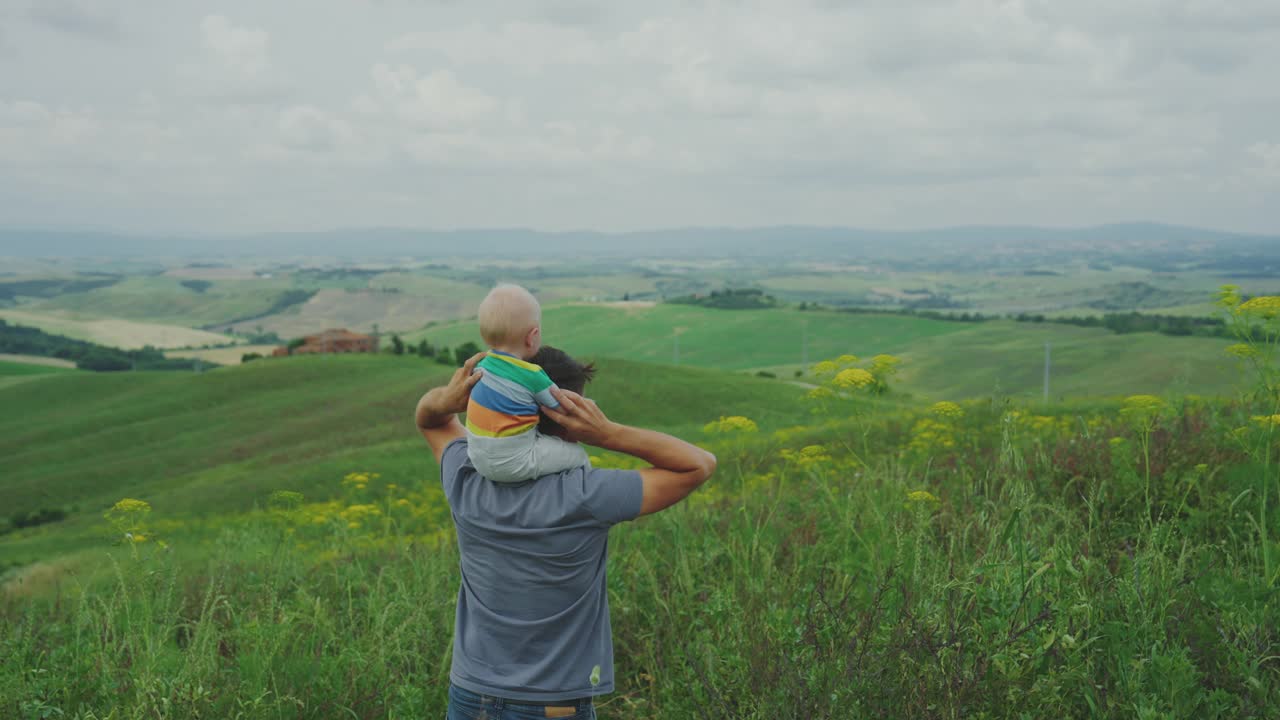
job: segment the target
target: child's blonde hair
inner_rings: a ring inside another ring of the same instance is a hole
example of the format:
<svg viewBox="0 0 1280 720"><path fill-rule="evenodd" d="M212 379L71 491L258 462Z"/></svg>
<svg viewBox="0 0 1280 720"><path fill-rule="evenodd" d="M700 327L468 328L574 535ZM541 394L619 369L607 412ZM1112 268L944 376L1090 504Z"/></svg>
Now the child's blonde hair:
<svg viewBox="0 0 1280 720"><path fill-rule="evenodd" d="M493 288L480 304L478 312L479 329L483 341L491 347L519 344L530 330L540 325L541 314L539 302L526 288L512 284L500 284Z"/></svg>

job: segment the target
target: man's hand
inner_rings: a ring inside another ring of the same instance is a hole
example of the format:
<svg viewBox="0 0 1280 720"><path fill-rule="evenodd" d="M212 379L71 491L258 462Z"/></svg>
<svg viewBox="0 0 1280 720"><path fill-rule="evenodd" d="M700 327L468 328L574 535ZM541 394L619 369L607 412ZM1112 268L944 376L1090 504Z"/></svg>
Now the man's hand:
<svg viewBox="0 0 1280 720"><path fill-rule="evenodd" d="M571 391L555 388L550 391L560 404L558 409L545 408L541 409L547 416L566 430L566 440L585 443L599 447L608 447L610 440L617 432L618 425L609 420L594 401Z"/></svg>
<svg viewBox="0 0 1280 720"><path fill-rule="evenodd" d="M657 512L683 500L715 471L716 459L711 453L667 434L631 427L610 421L594 402L571 391L553 388L552 392L561 405L558 411L543 407L542 412L566 429L566 439L585 443L638 458L653 465L639 471L643 486L640 515Z"/></svg>
<svg viewBox="0 0 1280 720"><path fill-rule="evenodd" d="M415 410L415 424L429 444L438 462L445 447L455 439L465 436L465 430L456 418L457 414L466 410L471 390L483 375L474 372L476 364L487 354L482 352L471 357L453 375L447 385L432 389L420 399Z"/></svg>
<svg viewBox="0 0 1280 720"><path fill-rule="evenodd" d="M440 392L432 400L430 409L432 413L442 415L454 414L465 412L472 389L482 376L483 371L476 373L475 366L487 353L481 352L474 355L466 361L462 367L457 369L446 386L432 391L432 393Z"/></svg>

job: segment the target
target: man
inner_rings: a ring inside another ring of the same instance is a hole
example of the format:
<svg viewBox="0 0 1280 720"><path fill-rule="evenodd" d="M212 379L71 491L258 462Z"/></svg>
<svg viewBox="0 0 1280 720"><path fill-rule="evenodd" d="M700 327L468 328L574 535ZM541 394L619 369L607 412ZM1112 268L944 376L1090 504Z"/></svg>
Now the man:
<svg viewBox="0 0 1280 720"><path fill-rule="evenodd" d="M485 353L472 356L447 384L423 395L416 408L415 422L441 465L441 479L455 522L461 559L461 582L456 613L448 720L513 720L533 717L596 718L591 698L614 690L612 645L606 587L607 535L612 525L665 509L685 498L715 471L714 455L669 435L614 423L581 391L594 371L553 348L544 347L534 359L560 388L554 392L560 409L543 409L548 418L539 429L567 440L632 455L653 466L642 470L600 470L584 466L515 484L496 484L479 475L467 457L466 432L455 416L466 408L470 390L480 379L474 368Z"/></svg>

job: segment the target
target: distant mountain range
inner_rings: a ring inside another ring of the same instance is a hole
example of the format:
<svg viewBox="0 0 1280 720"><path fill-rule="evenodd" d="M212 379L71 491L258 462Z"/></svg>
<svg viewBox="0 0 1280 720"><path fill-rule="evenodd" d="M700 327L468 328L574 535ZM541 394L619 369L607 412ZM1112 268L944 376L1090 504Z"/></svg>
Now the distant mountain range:
<svg viewBox="0 0 1280 720"><path fill-rule="evenodd" d="M1026 226L975 226L899 231L836 227L784 226L752 228L681 228L619 233L588 231L547 232L525 229L417 230L380 228L239 235L150 235L86 231L0 229L0 257L207 257L220 256L369 258L440 257L594 257L609 258L644 257L827 258L835 260L884 259L957 262L978 253L988 261L1003 255L1023 261L1040 256L1110 257L1157 254L1169 260L1274 257L1280 262L1280 235L1255 235L1150 223L1133 223L1074 228L1053 228Z"/></svg>

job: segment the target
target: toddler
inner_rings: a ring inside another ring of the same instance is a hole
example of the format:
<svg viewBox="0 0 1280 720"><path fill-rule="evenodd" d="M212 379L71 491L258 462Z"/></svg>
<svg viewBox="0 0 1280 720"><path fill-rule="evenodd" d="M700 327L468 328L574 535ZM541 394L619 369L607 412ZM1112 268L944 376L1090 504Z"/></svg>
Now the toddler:
<svg viewBox="0 0 1280 720"><path fill-rule="evenodd" d="M556 387L541 367L527 361L541 348L540 305L530 292L516 285L498 285L479 305L479 326L482 339L489 348L488 353L477 365L483 376L472 389L466 415L469 458L481 476L498 483L517 483L586 464L589 458L579 445L537 431L540 406L558 408L559 404L550 391Z"/></svg>

